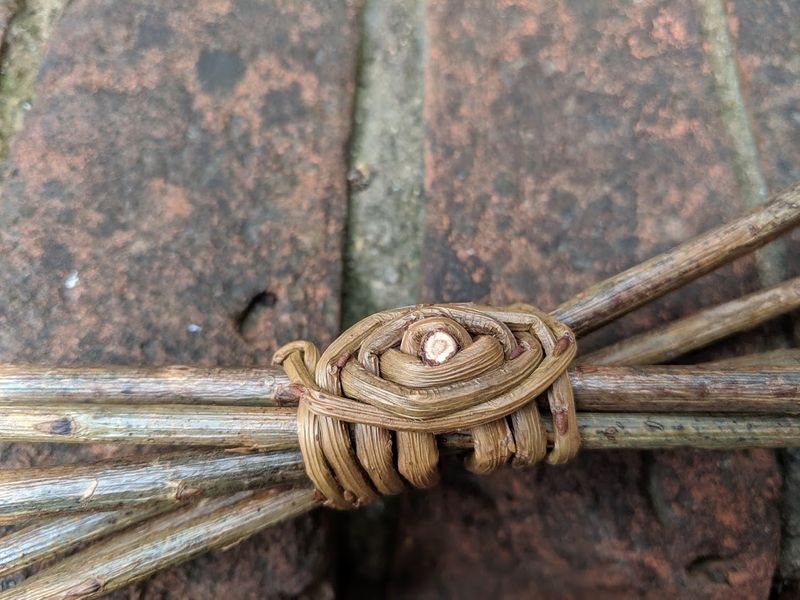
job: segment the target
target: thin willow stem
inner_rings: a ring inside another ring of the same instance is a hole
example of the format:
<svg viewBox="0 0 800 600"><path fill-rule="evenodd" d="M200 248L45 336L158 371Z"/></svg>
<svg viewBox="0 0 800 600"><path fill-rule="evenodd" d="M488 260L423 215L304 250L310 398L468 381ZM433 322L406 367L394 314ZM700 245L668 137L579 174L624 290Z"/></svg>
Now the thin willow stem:
<svg viewBox="0 0 800 600"><path fill-rule="evenodd" d="M191 506L148 522L133 530L92 546L23 582L0 598L38 598L65 597L70 594L93 598L134 582L154 572L216 547L224 547L241 540L263 527L305 512L316 505L313 489L305 489L291 510L287 510L280 499L286 491L274 496L260 496L222 508L231 499L219 498L204 506ZM800 419L793 417L776 418L725 416L701 416L658 414L580 413L578 420L583 446L587 449L656 449L687 447L710 449L729 449L767 447L800 447ZM467 432L443 436L440 441L445 450L469 451L473 440ZM270 515L265 522L255 518L256 514Z"/></svg>
<svg viewBox="0 0 800 600"><path fill-rule="evenodd" d="M230 498L213 499L209 504L185 508L145 523L129 531L92 546L38 573L0 596L1 600L64 597L95 598L141 579L153 573L215 548L226 547L242 540L263 528L306 512L317 505L312 488L298 490L255 496L230 505ZM800 446L800 418L755 418L671 415L581 413L579 417L579 426L584 446L588 449L637 448L643 449L690 447L712 449ZM441 445L452 450L470 450L472 442L471 435L462 433L443 436Z"/></svg>
<svg viewBox="0 0 800 600"><path fill-rule="evenodd" d="M768 320L800 307L800 277L723 304L703 310L691 316L677 320L657 329L624 340L579 358L578 364L605 365L641 365L662 363L740 331L750 329Z"/></svg>
<svg viewBox="0 0 800 600"><path fill-rule="evenodd" d="M655 257L591 287L562 304L552 313L554 317L567 324L579 335L585 334L729 262L762 246L800 223L800 183L773 196L767 203L748 215L709 231L665 253Z"/></svg>
<svg viewBox="0 0 800 600"><path fill-rule="evenodd" d="M3 600L19 599L32 600L59 598L96 598L131 584L159 571L214 549L230 547L264 528L308 511L317 505L313 488L301 488L255 494L243 499L223 498L188 507L153 520L87 548L41 571L0 595Z"/></svg>
<svg viewBox="0 0 800 600"><path fill-rule="evenodd" d="M800 448L800 420L796 417L761 417L651 414L621 414L605 415L601 413L584 413L578 421L586 450L618 449L623 448L643 450L651 450L673 448L692 448L708 450L739 450L747 448Z"/></svg>
<svg viewBox="0 0 800 600"><path fill-rule="evenodd" d="M658 414L619 414L583 413L578 420L585 449L591 450L610 449L656 449L687 448L721 450L749 449L756 448L800 447L800 417L750 417L734 415L723 416Z"/></svg>
<svg viewBox="0 0 800 600"><path fill-rule="evenodd" d="M283 370L278 368L212 368L173 366L159 368L118 366L90 367L54 367L23 365L0 365L0 401L38 405L44 402L95 402L137 405L149 403L162 404L225 404L275 406L285 406L285 394L289 391L291 403L292 388Z"/></svg>
<svg viewBox="0 0 800 600"><path fill-rule="evenodd" d="M168 405L153 405L131 408L115 405L77 404L58 406L53 404L40 407L0 406L0 441L17 442L126 443L168 445L172 444L281 449L298 447L296 418L292 409L230 406L225 407ZM641 412L705 411L757 414L778 416L800 413L800 367L751 367L738 370L711 368L707 366L599 367L584 365L568 370L578 411Z"/></svg>
<svg viewBox="0 0 800 600"><path fill-rule="evenodd" d="M126 509L73 515L50 518L11 533L0 539L0 577L8 575L36 563L66 551L78 545L93 541L111 533L124 529L134 524L142 522L175 508L174 503L157 505L147 508Z"/></svg>
<svg viewBox="0 0 800 600"><path fill-rule="evenodd" d="M50 514L96 511L140 507L166 502L176 503L205 496L215 496L302 480L305 476L301 454L297 449L277 452L256 452L224 451L148 456L122 460L111 460L90 464L38 467L0 471L0 523L10 523Z"/></svg>
<svg viewBox="0 0 800 600"><path fill-rule="evenodd" d="M220 495L244 489L254 489L288 481L306 480L300 452L294 451L241 454L226 452L192 455L185 454L135 460L109 461L88 465L24 469L0 472L0 522L11 522L44 514L94 511L147 505L165 501L175 502L202 495ZM679 446L704 448L793 447L800 446L800 416L763 416L725 415L701 416L644 411L649 401L644 397L638 401L643 411L637 413L599 412L582 412L577 415L583 448L646 448ZM675 398L669 401L684 410L691 401ZM609 431L619 429L626 435L608 435ZM598 408L608 411L608 406L598 401ZM452 436L443 436L446 445ZM721 436L717 442L712 439L715 434Z"/></svg>
<svg viewBox="0 0 800 600"><path fill-rule="evenodd" d="M717 450L734 450L760 448L800 448L800 417L755 417L735 415L697 415L650 413L581 413L577 416L583 450L646 449L666 449L687 448ZM472 448L472 434L461 432L441 436L440 443L442 448L451 452L465 452ZM548 437L552 437L552 424L547 422Z"/></svg>
<svg viewBox="0 0 800 600"><path fill-rule="evenodd" d="M577 410L587 412L641 412L682 413L686 412L729 413L777 416L800 415L800 367L761 367L744 370L714 369L704 366L597 367L587 365L570 369L569 374L573 387Z"/></svg>
<svg viewBox="0 0 800 600"><path fill-rule="evenodd" d="M91 404L45 404L41 406L7 405L0 404L0 440L20 442L42 442L148 444L232 447L255 447L274 450L297 447L296 409L241 406L191 406L174 404L134 406Z"/></svg>

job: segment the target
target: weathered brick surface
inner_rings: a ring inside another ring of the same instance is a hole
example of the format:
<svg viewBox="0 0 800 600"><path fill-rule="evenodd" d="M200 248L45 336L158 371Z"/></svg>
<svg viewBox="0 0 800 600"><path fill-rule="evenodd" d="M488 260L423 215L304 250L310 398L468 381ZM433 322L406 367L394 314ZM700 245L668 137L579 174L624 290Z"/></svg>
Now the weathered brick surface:
<svg viewBox="0 0 800 600"><path fill-rule="evenodd" d="M730 26L734 39L744 94L752 116L765 176L770 186L781 188L800 180L800 161L797 156L800 137L800 90L797 85L800 80L800 5L795 2L776 0L757 2L734 0L730 5Z"/></svg>
<svg viewBox="0 0 800 600"><path fill-rule="evenodd" d="M487 299L504 302L525 298L549 309L600 278L604 278L740 213L735 180L725 156L725 140L696 18L689 2L647 2L619 7L606 2L585 7L563 2L537 8L499 5L491 10L476 5L436 4L430 13L426 118L430 128L426 157L426 183L430 198L425 298ZM735 271L726 270L659 303L659 312L641 311L599 336L602 340L619 337L698 306L716 303L756 284L750 261L744 260Z"/></svg>
<svg viewBox="0 0 800 600"><path fill-rule="evenodd" d="M264 364L277 343L301 336L327 343L338 329L344 188L357 36L353 6L313 1L279 4L246 0L170 3L75 0L60 24L40 75L37 102L14 149L0 214L0 361L232 364ZM548 309L587 285L738 213L741 205L694 6L691 1L466 3L429 2L426 83L426 190L429 200L422 300L532 301ZM570 465L475 479L451 459L442 489L403 497L389 584L390 596L766 597L778 550L777 470L771 453L586 453ZM295 521L224 553L211 554L150 580L119 597L236 598L330 594L331 554L323 516ZM728 2L744 87L767 180L774 189L798 179L797 7L789 1ZM752 260L743 260L583 341L588 349L757 286ZM0 447L3 467L111 455L111 448ZM731 350L758 349L760 340L739 335ZM367 563L374 558L351 553L347 560ZM8 15L0 2L0 36ZM373 546L390 545L384 530Z"/></svg>
<svg viewBox="0 0 800 600"><path fill-rule="evenodd" d="M266 364L276 344L300 337L327 343L338 330L343 219L346 205L346 142L349 134L357 42L354 7L347 3L305 2L279 4L246 0L197 2L89 0L73 2L54 33L38 79L37 102L13 148L4 198L0 210L0 360L64 363L199 364L211 365ZM212 555L156 578L137 591L145 597L202 598L250 598L297 594L317 584L330 563L324 526L318 518L306 518L250 540L229 553ZM3 467L71 460L82 455L78 449L36 449L17 445L0 453ZM255 307L244 323L239 318L250 303ZM108 455L101 447L91 455Z"/></svg>
<svg viewBox="0 0 800 600"><path fill-rule="evenodd" d="M572 464L558 468L537 468L527 473L506 472L490 477L469 476L460 464L449 464L442 485L432 492L411 494L404 498L389 595L393 597L434 598L767 598L774 567L778 526L774 500L779 481L772 457L767 451L710 455L697 452L640 453L626 452L585 453Z"/></svg>
<svg viewBox="0 0 800 600"><path fill-rule="evenodd" d="M751 116L764 176L771 191L775 191L800 180L800 83L800 11L800 3L777 0L756 3L739 0L729 3L730 14L729 23L733 35L743 93ZM800 274L800 232L796 231L787 238L787 270L790 275ZM795 342L800 341L800 318L793 320Z"/></svg>
<svg viewBox="0 0 800 600"><path fill-rule="evenodd" d="M550 309L580 289L739 213L741 206L734 175L726 161L726 145L698 23L690 1L632 3L434 3L428 12L426 191L430 197L422 300L484 300L503 303L525 299ZM600 596L766 597L778 550L777 470L771 453L586 453L567 468L538 468L526 475L507 473L484 479L453 475L442 489L404 501L391 589L394 595L523 597L539 592L546 596L581 597L596 589ZM733 296L758 285L751 260L745 260L623 320L583 344L590 347ZM738 350L759 345L740 339Z"/></svg>

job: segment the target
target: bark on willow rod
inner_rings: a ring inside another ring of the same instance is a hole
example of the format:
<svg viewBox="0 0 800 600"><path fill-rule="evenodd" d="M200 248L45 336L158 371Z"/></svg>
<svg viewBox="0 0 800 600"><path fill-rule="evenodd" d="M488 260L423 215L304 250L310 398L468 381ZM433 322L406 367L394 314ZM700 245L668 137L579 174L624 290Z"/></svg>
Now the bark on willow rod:
<svg viewBox="0 0 800 600"><path fill-rule="evenodd" d="M263 528L306 512L318 505L311 487L268 495L259 495L222 508L218 505L192 506L154 520L88 548L38 573L0 596L0 600L34 600L57 597L96 598L137 581L153 573L215 548L225 547L244 539ZM800 444L800 418L772 418L744 419L728 417L622 414L581 414L579 425L586 448L669 448L689 446L716 449L739 447L774 447ZM455 449L468 449L472 443L469 435L455 434L444 438L445 445ZM228 499L216 499L212 502L224 503Z"/></svg>
<svg viewBox="0 0 800 600"><path fill-rule="evenodd" d="M166 503L146 508L126 509L72 515L49 518L9 534L0 538L0 577L16 572L26 567L66 551L75 546L86 543L144 521L176 508L174 503Z"/></svg>
<svg viewBox="0 0 800 600"><path fill-rule="evenodd" d="M213 548L228 545L254 533L267 523L249 520L254 516L250 502L242 502L209 515L203 507L194 505L146 523L130 532L122 534L90 547L23 582L0 598L48 598L80 593L93 598L138 580L154 572ZM583 446L588 449L695 447L713 449L800 446L800 419L792 417L776 418L655 414L582 413L578 417ZM282 511L279 497L261 497L256 513L264 514L280 511L268 524L273 524L312 509L316 504L311 488L305 490L304 502L293 511ZM443 447L458 451L470 450L472 442L470 434L451 434L441 439ZM234 533L231 529L244 520L248 523ZM212 502L225 503L228 498L218 498Z"/></svg>
<svg viewBox="0 0 800 600"><path fill-rule="evenodd" d="M768 320L800 307L800 277L717 306L709 308L656 329L624 340L579 358L579 364L602 365L650 365L665 362L739 331L750 329Z"/></svg>
<svg viewBox="0 0 800 600"><path fill-rule="evenodd" d="M172 366L158 368L121 366L87 367L54 367L27 365L0 365L0 402L22 402L28 404L56 401L61 402L88 402L119 403L128 405L149 403L222 404L281 406L285 404L284 395L291 387L284 372L275 368L215 368Z"/></svg>
<svg viewBox="0 0 800 600"><path fill-rule="evenodd" d="M217 496L250 489L266 488L272 485L301 480L305 477L301 455L298 449L274 452L221 451L200 453L186 453L138 457L134 459L104 461L91 464L38 467L0 471L0 523L8 523L49 514L100 511L121 508L142 507L166 501L177 502L208 496Z"/></svg>
<svg viewBox="0 0 800 600"><path fill-rule="evenodd" d="M800 414L800 367L758 367L740 370L716 369L700 366L597 367L586 365L570 369L569 376L572 383L577 409L584 412L671 412L742 413L778 416Z"/></svg>
<svg viewBox="0 0 800 600"><path fill-rule="evenodd" d="M579 416L579 425L584 448L588 450L613 449L654 449L687 448L723 450L762 448L800 448L800 417L752 417L736 415L714 416L703 415L628 413L584 413Z"/></svg>
<svg viewBox="0 0 800 600"><path fill-rule="evenodd" d="M220 495L244 489L254 489L288 481L306 481L299 450L239 455L224 452L193 456L183 454L135 461L109 461L92 465L34 468L0 472L0 524L49 513L81 512L121 507L145 506L151 503L169 500L174 502L200 495ZM582 446L587 449L688 447L738 449L760 447L800 447L800 416L773 416L767 417L735 415L698 416L666 413L583 413L577 414ZM442 446L456 450L467 449L470 438L448 435L441 438Z"/></svg>
<svg viewBox="0 0 800 600"><path fill-rule="evenodd" d="M578 419L582 448L588 450L639 449L664 449L687 448L722 450L734 450L760 448L800 448L800 417L757 417L737 415L694 415L659 413L579 413ZM471 434L467 432L443 435L440 439L440 446L451 453L464 452L471 449L473 442ZM548 436L552 435L552 424L548 420L545 424Z"/></svg>
<svg viewBox="0 0 800 600"><path fill-rule="evenodd" d="M228 498L189 507L153 520L87 548L26 579L20 584L0 594L0 599L48 600L54 598L96 598L140 580L160 570L187 560L208 551L233 545L264 528L308 511L317 505L312 488L302 488L255 494L232 504Z"/></svg>
<svg viewBox="0 0 800 600"><path fill-rule="evenodd" d="M94 404L47 404L39 406L7 405L0 404L0 440L22 442L154 444L230 447L256 447L264 449L280 449L297 447L296 409L243 406L190 406L173 404L133 406Z"/></svg>
<svg viewBox="0 0 800 600"><path fill-rule="evenodd" d="M579 335L587 333L622 315L691 281L738 257L757 249L800 223L800 182L772 197L767 203L750 214L707 232L665 253L655 257L591 287L562 304L552 313L554 317L570 326Z"/></svg>
<svg viewBox="0 0 800 600"><path fill-rule="evenodd" d="M154 405L131 408L117 405L73 404L33 407L0 405L0 441L19 442L125 443L167 445L203 445L273 449L298 448L297 424L293 409L231 406L221 407L210 406ZM800 414L800 367L749 367L736 370L703 366L598 367L586 365L568 370L578 411L637 412L725 412L770 415L774 416Z"/></svg>

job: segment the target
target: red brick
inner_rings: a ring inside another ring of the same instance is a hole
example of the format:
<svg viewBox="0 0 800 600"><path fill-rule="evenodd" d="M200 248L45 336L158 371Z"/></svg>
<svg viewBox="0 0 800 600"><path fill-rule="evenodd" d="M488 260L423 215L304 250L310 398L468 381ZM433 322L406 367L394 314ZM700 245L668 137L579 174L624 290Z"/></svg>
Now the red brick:
<svg viewBox="0 0 800 600"><path fill-rule="evenodd" d="M781 0L769 0L762 2L749 2L738 0L729 3L729 25L733 35L743 93L752 122L764 177L771 191L776 191L800 180L800 84L800 27L800 4ZM800 231L794 231L787 239L787 275L798 275L800 268ZM800 342L800 318L793 320L795 343Z"/></svg>
<svg viewBox="0 0 800 600"><path fill-rule="evenodd" d="M800 4L783 0L769 0L761 2L734 1L729 4L730 10L729 24L733 34L743 91L753 121L765 176L770 186L779 189L800 180L800 162L797 158L800 135L800 90L797 85L800 78L800 32L797 25L800 21Z"/></svg>
<svg viewBox="0 0 800 600"><path fill-rule="evenodd" d="M342 235L346 201L346 142L349 135L357 43L354 6L308 1L278 5L245 0L197 2L89 0L72 4L54 33L38 79L36 104L12 150L5 198L0 208L0 360L6 362L240 365L267 364L276 345L301 336L325 344L338 332ZM322 577L330 565L325 525L319 518L303 518L252 539L227 554L216 554L157 577L138 588L144 597L203 598L246 598L296 594L326 583ZM3 467L109 455L109 449L4 448ZM256 303L265 315L248 318L245 337L236 324L253 297L266 290L275 302Z"/></svg>
<svg viewBox="0 0 800 600"><path fill-rule="evenodd" d="M591 283L666 249L742 211L735 178L726 160L727 147L698 22L690 1L634 3L444 2L429 5L425 119L429 128L425 159L428 206L423 301L481 300L502 303L525 300L549 309ZM600 596L722 597L731 594L766 597L775 564L780 534L777 500L779 477L771 452L713 453L687 452L585 453L566 468L539 467L526 475L514 472L483 479L449 472L442 489L404 501L391 589L395 596L533 596L584 597L594 590ZM742 261L609 327L582 344L588 348L739 294L758 285L751 259ZM738 350L758 348L759 342L740 338Z"/></svg>

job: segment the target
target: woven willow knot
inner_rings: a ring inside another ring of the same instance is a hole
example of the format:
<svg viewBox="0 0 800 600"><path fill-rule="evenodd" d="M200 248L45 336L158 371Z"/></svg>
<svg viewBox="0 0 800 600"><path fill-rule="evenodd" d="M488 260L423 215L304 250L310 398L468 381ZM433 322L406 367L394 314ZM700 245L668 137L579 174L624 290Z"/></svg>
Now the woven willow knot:
<svg viewBox="0 0 800 600"><path fill-rule="evenodd" d="M568 327L528 304L501 308L464 304L415 306L376 313L355 324L330 345L321 356L315 346L307 341L293 342L279 349L273 360L283 366L292 381L304 387L297 414L300 445L308 474L329 505L345 509L371 502L380 494L399 494L408 482L417 487L430 487L438 481L438 450L435 435L470 430L474 448L465 465L475 473L488 473L510 461L516 466L530 465L543 459L552 464L564 463L578 451L579 437L572 393L566 370L576 351L575 337ZM553 434L550 442L535 399L546 393L553 421Z"/></svg>

